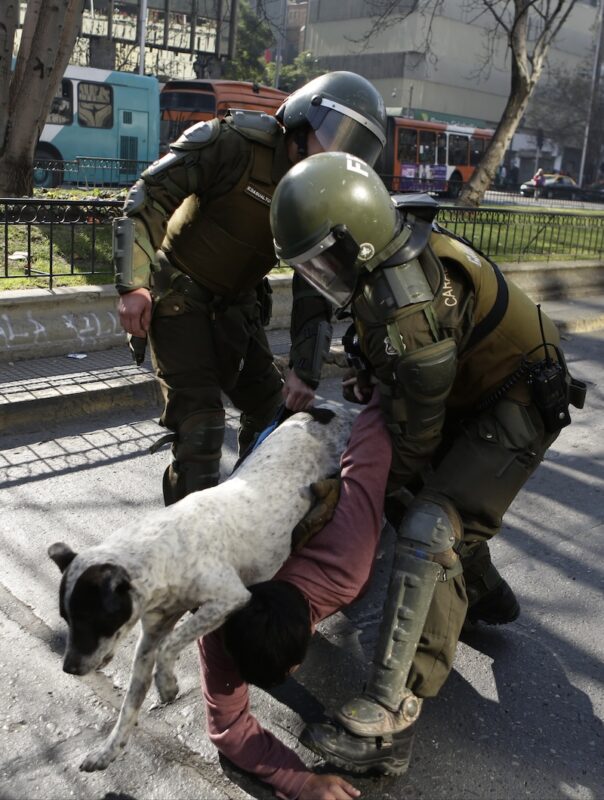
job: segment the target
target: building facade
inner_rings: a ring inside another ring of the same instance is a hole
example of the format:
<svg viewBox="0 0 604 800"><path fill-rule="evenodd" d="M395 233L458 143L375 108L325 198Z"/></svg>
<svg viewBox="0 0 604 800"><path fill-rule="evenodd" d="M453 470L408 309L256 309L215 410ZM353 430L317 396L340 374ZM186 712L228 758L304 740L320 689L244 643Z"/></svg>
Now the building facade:
<svg viewBox="0 0 604 800"><path fill-rule="evenodd" d="M487 48L493 20L487 12L479 13L482 4L455 0L443 0L433 17L428 12L428 6L434 7L432 0L399 0L399 15L409 12L407 17L384 28L365 41L376 12L376 5L369 0L310 0L304 46L327 69L344 69L356 71L371 80L382 94L390 114L490 127L494 127L500 118L509 93L510 63L506 39L502 36L492 41L492 48ZM597 0L578 0L549 53L547 70L561 66L572 72L592 66L597 28ZM521 180L533 174L537 153L537 132L520 130L514 138L510 155L519 155ZM539 154L540 162L547 168L567 168L564 152L553 143L547 141ZM574 172L577 152L567 154Z"/></svg>

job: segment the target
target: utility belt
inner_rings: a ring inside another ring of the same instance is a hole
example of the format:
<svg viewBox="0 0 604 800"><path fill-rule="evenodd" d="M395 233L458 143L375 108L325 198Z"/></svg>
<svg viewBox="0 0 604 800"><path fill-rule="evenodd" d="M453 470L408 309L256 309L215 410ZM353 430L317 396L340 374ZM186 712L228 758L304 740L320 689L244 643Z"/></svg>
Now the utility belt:
<svg viewBox="0 0 604 800"><path fill-rule="evenodd" d="M153 271L151 277L151 288L155 299L160 300L175 292L182 294L196 302L206 304L217 310L223 310L232 305L238 305L250 300L251 292L220 294L210 289L177 267L173 265L166 254L158 252L159 269Z"/></svg>
<svg viewBox="0 0 604 800"><path fill-rule="evenodd" d="M272 288L269 281L266 277L258 284L255 290L232 294L220 294L211 290L180 269L174 266L166 255L160 252L158 256L159 268L154 270L151 275L151 289L155 300L161 300L173 293L179 293L198 303L204 304L219 312L226 310L229 306L245 304L253 301L254 291L259 309L261 325L265 326L269 324L272 312Z"/></svg>
<svg viewBox="0 0 604 800"><path fill-rule="evenodd" d="M555 346L558 361L554 361L550 358L545 358L535 362L530 362L524 356L519 366L503 383L478 403L474 410L481 412L493 407L496 403L508 394L512 387L522 380L528 385L533 403L540 412L547 432L554 433L567 426L572 421L568 410L570 405L579 409L584 407L587 387L585 383L571 376L561 350Z"/></svg>

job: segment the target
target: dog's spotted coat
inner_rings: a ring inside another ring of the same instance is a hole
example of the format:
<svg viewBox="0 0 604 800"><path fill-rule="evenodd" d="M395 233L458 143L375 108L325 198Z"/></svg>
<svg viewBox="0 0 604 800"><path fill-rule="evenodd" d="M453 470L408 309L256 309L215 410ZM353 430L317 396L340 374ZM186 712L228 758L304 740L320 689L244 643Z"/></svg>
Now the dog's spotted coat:
<svg viewBox="0 0 604 800"><path fill-rule="evenodd" d="M273 432L241 465L231 477L216 487L192 494L181 501L113 533L103 543L76 554L66 545L57 542L48 551L63 573L60 592L61 613L70 627L63 669L81 676L110 662L118 641L140 618L141 626L129 683L116 725L104 743L87 756L80 767L87 771L106 768L127 741L149 687L154 667L157 688L162 702L172 701L179 691L174 669L177 656L187 644L219 627L229 614L246 604L250 596L245 586L271 578L290 554L292 529L311 507L310 484L336 472L351 430L352 414L340 406L334 412L323 408L294 415ZM189 609L198 609L175 629L176 621Z"/></svg>

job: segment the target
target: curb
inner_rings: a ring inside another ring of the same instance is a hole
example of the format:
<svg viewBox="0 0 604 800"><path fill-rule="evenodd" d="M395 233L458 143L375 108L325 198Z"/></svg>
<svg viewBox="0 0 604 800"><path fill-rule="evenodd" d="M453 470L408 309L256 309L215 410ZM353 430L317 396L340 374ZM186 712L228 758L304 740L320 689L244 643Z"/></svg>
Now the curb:
<svg viewBox="0 0 604 800"><path fill-rule="evenodd" d="M0 433L33 433L59 423L79 418L98 416L117 410L136 409L160 410L162 405L161 390L149 366L137 367L130 365L100 370L95 373L86 373L84 378L68 374L39 380L27 387L12 385L12 391L5 392L0 403ZM604 313L595 316L564 320L553 318L562 336L604 329ZM341 376L346 364L343 348L339 342L331 346L321 374L323 379ZM276 361L283 369L287 364L287 356L275 355Z"/></svg>

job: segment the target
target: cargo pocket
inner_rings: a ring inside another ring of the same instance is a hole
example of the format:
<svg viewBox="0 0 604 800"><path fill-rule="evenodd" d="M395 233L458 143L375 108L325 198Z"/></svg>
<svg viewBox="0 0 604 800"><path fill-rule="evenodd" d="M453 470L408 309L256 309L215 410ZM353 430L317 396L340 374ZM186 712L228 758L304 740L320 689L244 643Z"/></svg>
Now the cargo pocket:
<svg viewBox="0 0 604 800"><path fill-rule="evenodd" d="M218 371L221 387L225 392L232 391L243 369L251 338L259 326L258 311L254 296L250 303L230 305L223 309L216 309L213 318L213 329L216 351L219 355Z"/></svg>
<svg viewBox="0 0 604 800"><path fill-rule="evenodd" d="M170 292L169 294L154 303L153 308L153 316L158 318L165 317L170 317L181 316L188 310L187 299L184 294L176 292Z"/></svg>
<svg viewBox="0 0 604 800"><path fill-rule="evenodd" d="M429 486L450 498L462 514L481 521L489 528L498 528L501 524L501 519L521 488L541 461L545 450L542 427L539 420L531 414L527 408L511 401L503 400L477 418L465 423L461 431L429 480Z"/></svg>

